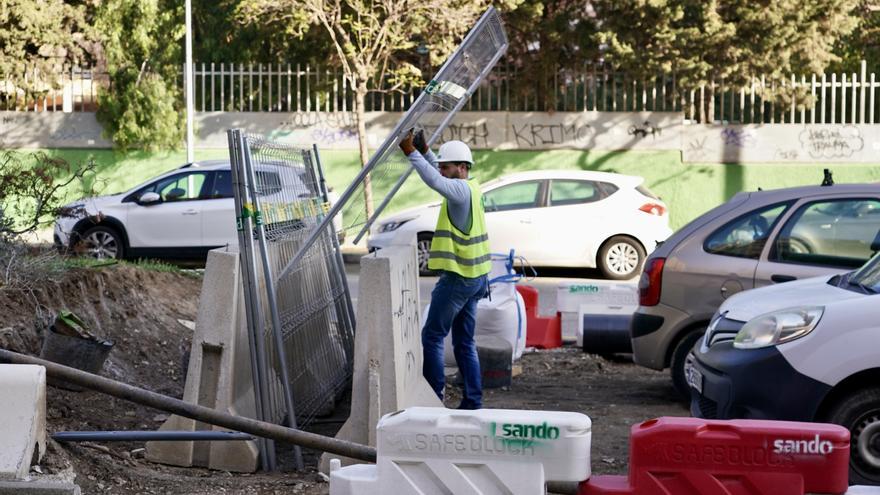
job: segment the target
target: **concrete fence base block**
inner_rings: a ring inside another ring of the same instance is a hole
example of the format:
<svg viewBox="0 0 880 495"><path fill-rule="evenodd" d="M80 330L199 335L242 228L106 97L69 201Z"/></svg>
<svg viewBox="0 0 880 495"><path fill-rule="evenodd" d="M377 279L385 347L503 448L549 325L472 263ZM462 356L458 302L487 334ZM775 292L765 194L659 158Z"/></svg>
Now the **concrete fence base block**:
<svg viewBox="0 0 880 495"><path fill-rule="evenodd" d="M0 481L0 495L81 495L81 491L79 486L70 482L48 481Z"/></svg>
<svg viewBox="0 0 880 495"><path fill-rule="evenodd" d="M21 480L27 477L32 464L40 463L46 449L46 371L42 366L26 365L0 364L0 389L3 393L3 405L0 409L0 471L0 480Z"/></svg>
<svg viewBox="0 0 880 495"><path fill-rule="evenodd" d="M360 279L354 351L351 409L350 416L335 438L376 446L376 425L385 414L414 406L443 407L442 403L422 376L422 354L419 309L418 265L414 237L403 244L393 245L361 258ZM329 469L329 459L341 456L324 454L321 459L320 470L326 474ZM362 462L341 458L344 465Z"/></svg>
<svg viewBox="0 0 880 495"><path fill-rule="evenodd" d="M240 276L238 248L221 248L210 252L206 265L183 399L187 402L197 404L231 414L255 418L255 404ZM173 442L148 442L146 456L151 461L184 467L197 466L236 472L254 472L258 467L258 448L255 441L177 441ZM224 429L178 416L171 416L159 430L199 431Z"/></svg>

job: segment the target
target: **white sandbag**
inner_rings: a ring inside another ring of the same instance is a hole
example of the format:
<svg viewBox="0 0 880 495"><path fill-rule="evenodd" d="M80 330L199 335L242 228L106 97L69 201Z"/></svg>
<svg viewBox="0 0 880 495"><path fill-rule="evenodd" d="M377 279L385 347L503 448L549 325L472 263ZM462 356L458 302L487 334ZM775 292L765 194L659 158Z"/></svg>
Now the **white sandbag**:
<svg viewBox="0 0 880 495"><path fill-rule="evenodd" d="M508 342L513 350L512 357L514 361L520 358L525 348L526 336L526 316L523 298L515 288L516 282L522 277L515 273L513 268L514 252L507 255L491 254L492 267L488 276L490 283L491 298L482 299L478 302L475 329L475 337L484 336L498 337ZM456 367L450 331L444 342L444 364L448 367ZM424 328L430 306L430 303L423 309L420 328Z"/></svg>
<svg viewBox="0 0 880 495"><path fill-rule="evenodd" d="M475 327L475 337L482 336L494 336L509 342L513 351L512 356L514 362L520 358L525 348L526 336L526 318L524 301L521 295L514 289L515 298L496 298L493 292L492 300L484 299L477 304L477 315ZM448 367L456 367L450 331L444 342L444 364ZM422 313L421 329L424 327L430 307L430 302Z"/></svg>

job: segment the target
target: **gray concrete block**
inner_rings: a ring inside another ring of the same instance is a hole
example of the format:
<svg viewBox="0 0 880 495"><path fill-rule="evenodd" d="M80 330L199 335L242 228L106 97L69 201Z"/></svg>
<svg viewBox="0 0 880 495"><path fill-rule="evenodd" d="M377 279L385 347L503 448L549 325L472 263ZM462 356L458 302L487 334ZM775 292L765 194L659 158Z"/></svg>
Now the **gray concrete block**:
<svg viewBox="0 0 880 495"><path fill-rule="evenodd" d="M255 417L255 404L242 289L240 279L239 256L237 248L221 248L210 252L207 260L183 398L187 402L201 405L239 416ZM156 462L186 467L197 466L236 472L254 472L258 466L258 448L255 441L223 441L203 442L181 441L177 442L147 442L146 458ZM160 430L179 430L188 431L225 429L174 415L161 426Z"/></svg>
<svg viewBox="0 0 880 495"><path fill-rule="evenodd" d="M0 481L0 495L81 495L81 491L79 486L73 483L56 481Z"/></svg>
<svg viewBox="0 0 880 495"><path fill-rule="evenodd" d="M0 388L3 392L3 405L0 410L0 480L18 480L27 478L31 464L39 463L46 450L46 374L45 367L34 365L0 364Z"/></svg>
<svg viewBox="0 0 880 495"><path fill-rule="evenodd" d="M354 346L354 364L351 407L351 415L338 434L337 438L376 446L376 424L383 415L412 406L444 407L422 376L422 358L417 261L414 238L404 245L393 245L361 258L361 264L357 316L357 329ZM321 471L328 472L329 455L321 458ZM343 458L344 465L359 462Z"/></svg>

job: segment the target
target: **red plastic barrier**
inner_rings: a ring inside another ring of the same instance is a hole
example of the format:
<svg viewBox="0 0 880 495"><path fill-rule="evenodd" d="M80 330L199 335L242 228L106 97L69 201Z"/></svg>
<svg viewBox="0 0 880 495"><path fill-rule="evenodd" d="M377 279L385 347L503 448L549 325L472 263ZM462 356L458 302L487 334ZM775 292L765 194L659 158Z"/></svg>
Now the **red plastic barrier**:
<svg viewBox="0 0 880 495"><path fill-rule="evenodd" d="M806 493L843 494L848 490L850 431L840 426L828 424L756 420L719 421L684 418L662 417L633 426L631 430L629 476L595 476L580 484L579 495L802 495Z"/></svg>
<svg viewBox="0 0 880 495"><path fill-rule="evenodd" d="M560 347L562 345L561 328L561 318L559 312L553 317L542 317L538 316L538 290L532 287L520 285L516 285L516 288L523 298L527 317L526 326L526 345L530 347L544 348L544 349Z"/></svg>

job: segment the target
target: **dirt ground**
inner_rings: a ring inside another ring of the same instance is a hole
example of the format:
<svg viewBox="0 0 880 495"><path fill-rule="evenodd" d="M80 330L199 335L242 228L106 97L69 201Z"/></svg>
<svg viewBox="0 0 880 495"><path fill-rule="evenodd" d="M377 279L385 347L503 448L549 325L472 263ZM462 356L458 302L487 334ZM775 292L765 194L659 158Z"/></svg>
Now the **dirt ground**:
<svg viewBox="0 0 880 495"><path fill-rule="evenodd" d="M115 341L115 346L102 372L104 376L175 397L181 397L185 378L185 355L190 345L191 331L184 323L195 321L202 279L197 275L151 271L129 265L116 265L70 271L65 278L37 291L0 290L0 347L38 356L47 324L58 310L66 308L83 317L98 335ZM629 427L644 420L664 415L687 416L687 408L675 401L668 375L636 367L624 356L608 359L584 353L568 345L558 350L529 352L521 360L523 371L508 390L486 389L484 400L485 407L575 411L587 414L593 420L592 469L595 474L626 474ZM308 469L303 474L289 470L278 473L245 475L194 468L178 468L146 462L142 442L60 444L52 441L48 453L35 476L66 479L77 483L85 494L327 494L330 487L315 470L317 452L305 452ZM156 430L167 417L165 413L92 392L71 392L50 386L48 394L49 432L80 430ZM333 417L320 419L311 430L330 435L340 426L346 411L340 410ZM450 391L448 405L458 404L457 391ZM284 462L290 446L280 446L280 459Z"/></svg>

